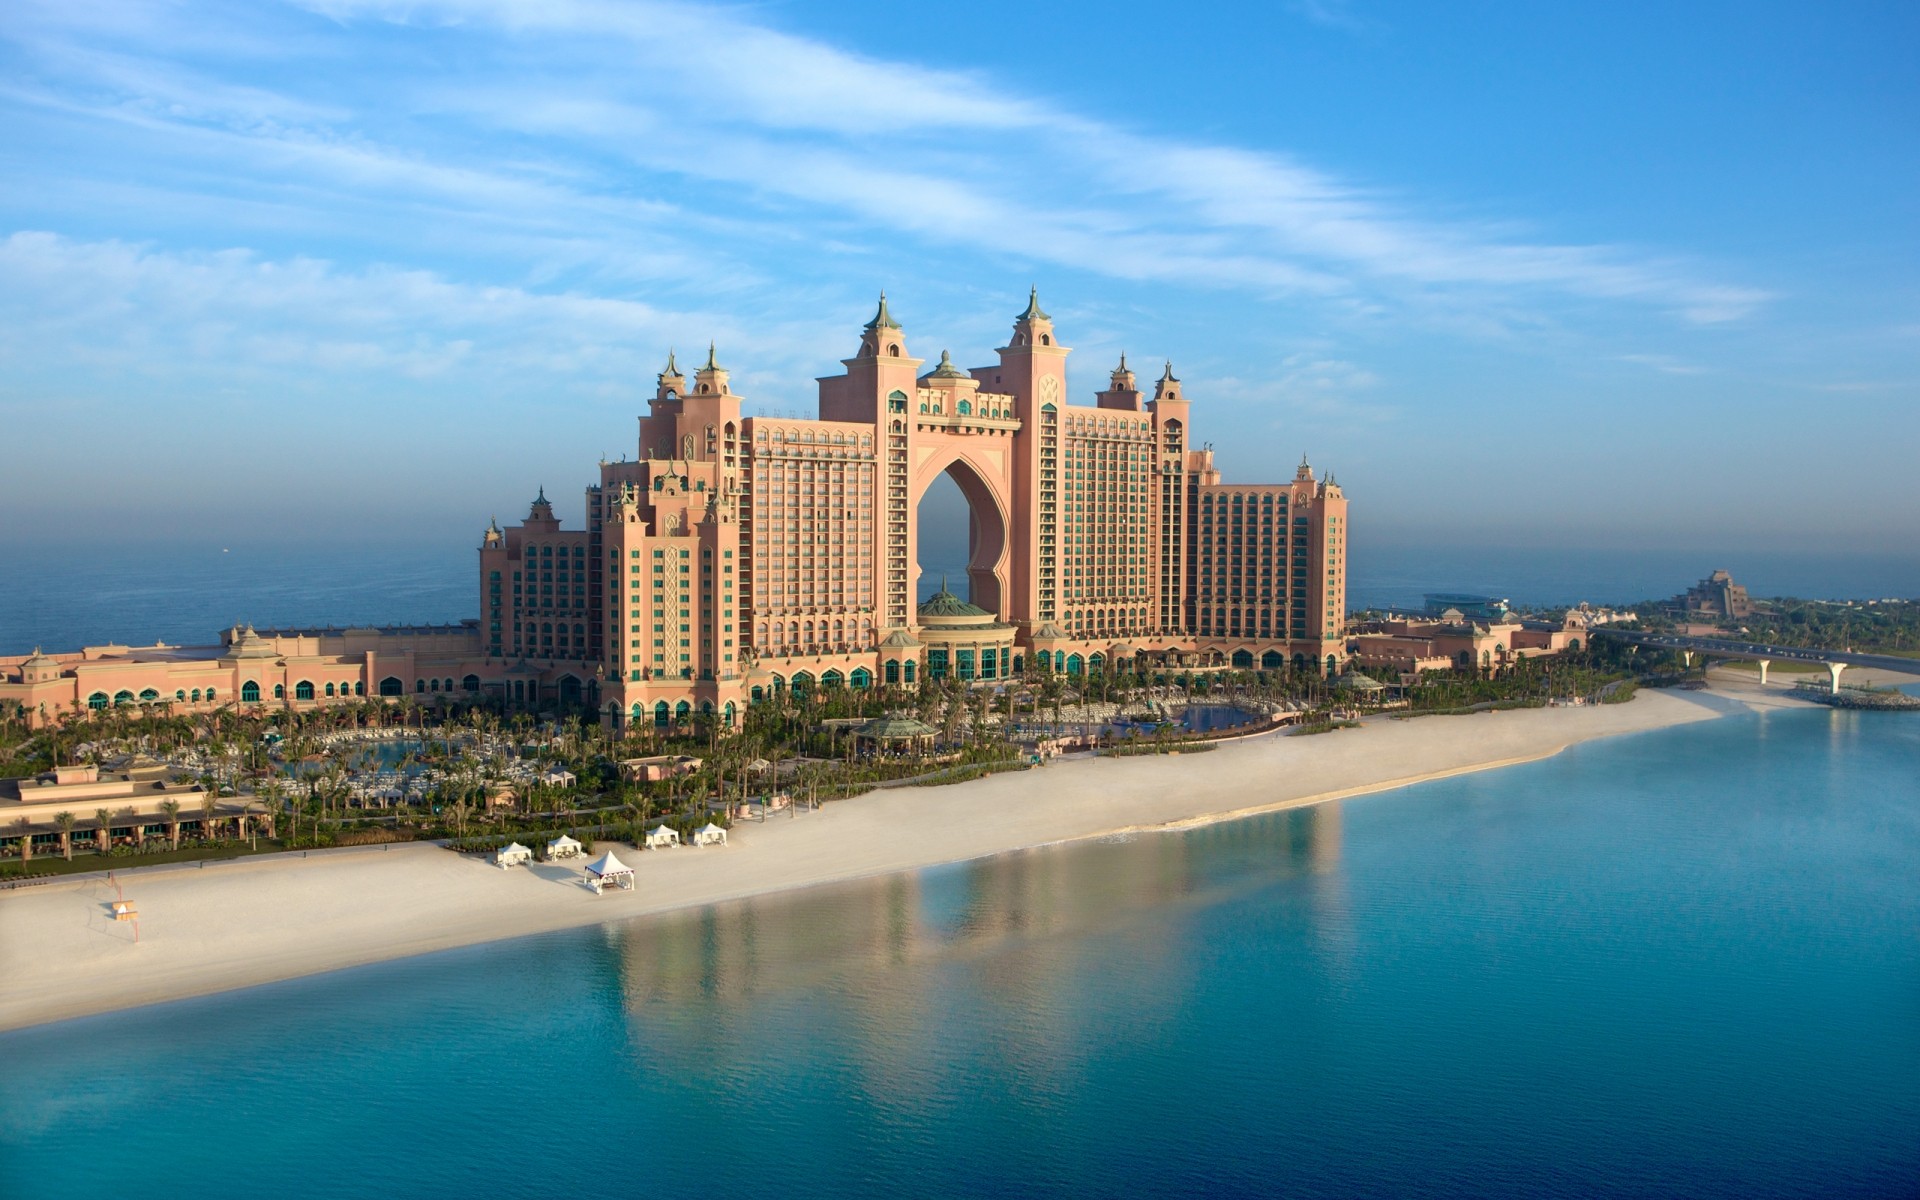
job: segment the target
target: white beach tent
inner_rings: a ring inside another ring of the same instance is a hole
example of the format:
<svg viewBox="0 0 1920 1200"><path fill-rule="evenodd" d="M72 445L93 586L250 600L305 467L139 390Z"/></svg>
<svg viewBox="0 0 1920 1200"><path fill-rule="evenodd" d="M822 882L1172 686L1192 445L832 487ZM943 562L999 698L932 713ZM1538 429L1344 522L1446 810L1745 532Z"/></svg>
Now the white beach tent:
<svg viewBox="0 0 1920 1200"><path fill-rule="evenodd" d="M644 836L643 845L647 848L662 848L680 845L680 836L677 830L665 825L660 825L648 831Z"/></svg>
<svg viewBox="0 0 1920 1200"><path fill-rule="evenodd" d="M710 822L694 832L693 837L693 844L697 846L714 845L724 845L727 841L727 831L717 825Z"/></svg>
<svg viewBox="0 0 1920 1200"><path fill-rule="evenodd" d="M624 864L609 850L598 859L586 865L589 883L597 893L609 887L616 887L631 891L634 886L634 875L632 869Z"/></svg>
<svg viewBox="0 0 1920 1200"><path fill-rule="evenodd" d="M547 856L549 860L578 857L582 851L581 843L567 835L561 835L560 837L550 840L547 845Z"/></svg>
<svg viewBox="0 0 1920 1200"><path fill-rule="evenodd" d="M504 868L526 864L532 859L532 850L518 842L514 842L495 852L495 864Z"/></svg>

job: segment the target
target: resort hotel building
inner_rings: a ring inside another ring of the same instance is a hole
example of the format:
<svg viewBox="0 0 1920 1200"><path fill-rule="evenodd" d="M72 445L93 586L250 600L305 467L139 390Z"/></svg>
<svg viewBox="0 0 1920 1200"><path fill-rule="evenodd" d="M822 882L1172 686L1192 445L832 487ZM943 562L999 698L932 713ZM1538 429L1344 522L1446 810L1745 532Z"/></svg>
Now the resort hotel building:
<svg viewBox="0 0 1920 1200"><path fill-rule="evenodd" d="M1069 398L1067 348L1033 296L989 365L960 369L944 351L925 373L883 298L840 373L819 379L817 419L747 415L713 349L689 378L670 355L640 423L635 457L603 464L585 494L585 528L563 529L543 491L518 525L488 524L478 552L478 620L430 628L229 630L215 648L97 646L78 653L0 660L0 702L17 702L35 722L120 704L305 706L369 697L492 696L512 706L585 704L613 725L673 723L703 713L730 727L752 701L806 688L904 686L946 679L989 685L1036 670L1078 675L1141 665L1331 672L1345 659L1346 502L1337 484L1302 461L1286 483L1226 484L1195 434L1193 404L1169 365L1145 392L1124 359L1085 402ZM952 477L971 508L964 587L918 603L917 504L940 476Z"/></svg>

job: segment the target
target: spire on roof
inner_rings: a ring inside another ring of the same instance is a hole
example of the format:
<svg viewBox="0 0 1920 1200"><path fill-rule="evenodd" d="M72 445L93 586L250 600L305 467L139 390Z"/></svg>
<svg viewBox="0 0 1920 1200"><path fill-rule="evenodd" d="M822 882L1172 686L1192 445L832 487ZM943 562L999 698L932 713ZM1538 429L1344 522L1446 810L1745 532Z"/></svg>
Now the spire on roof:
<svg viewBox="0 0 1920 1200"><path fill-rule="evenodd" d="M677 368L674 348L670 347L669 356L665 367L661 373L662 377L680 377L680 373Z"/></svg>
<svg viewBox="0 0 1920 1200"><path fill-rule="evenodd" d="M539 488L536 503L548 503L547 499L544 495L544 487L542 484Z"/></svg>
<svg viewBox="0 0 1920 1200"><path fill-rule="evenodd" d="M1037 300L1037 286L1030 288L1030 296L1029 305L1016 320L1020 322L1027 322L1036 320L1050 321L1050 316L1040 309Z"/></svg>
<svg viewBox="0 0 1920 1200"><path fill-rule="evenodd" d="M883 328L896 330L901 328L897 321L891 316L888 305L886 295L883 289L880 295L877 311L874 316L864 327L865 331L872 332Z"/></svg>
<svg viewBox="0 0 1920 1200"><path fill-rule="evenodd" d="M724 370L717 362L715 343L710 340L708 359L701 369L705 372L712 372Z"/></svg>
<svg viewBox="0 0 1920 1200"><path fill-rule="evenodd" d="M942 350L939 363L929 376L933 378L967 378L966 374L952 364L949 352Z"/></svg>
<svg viewBox="0 0 1920 1200"><path fill-rule="evenodd" d="M1179 381L1172 371L1170 360L1166 360L1163 374L1160 378L1159 382L1163 383L1178 383Z"/></svg>

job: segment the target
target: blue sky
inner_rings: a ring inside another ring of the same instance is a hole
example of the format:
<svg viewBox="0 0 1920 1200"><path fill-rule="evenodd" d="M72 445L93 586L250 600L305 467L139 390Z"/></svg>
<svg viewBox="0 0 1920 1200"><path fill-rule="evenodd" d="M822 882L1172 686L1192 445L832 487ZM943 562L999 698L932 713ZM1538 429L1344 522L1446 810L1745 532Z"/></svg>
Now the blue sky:
<svg viewBox="0 0 1920 1200"><path fill-rule="evenodd" d="M835 372L884 287L917 355L986 363L1035 283L1069 346L1074 391L1090 397L1122 349L1142 369L1171 357L1230 479L1284 479L1302 451L1336 471L1354 504L1356 550L1439 539L1523 547L1579 543L1911 554L1920 502L1920 11L1910 4L1446 5L1303 0L1254 6L774 4L709 7L577 0L317 0L305 4L14 0L0 35L0 424L9 525L91 539L125 533L262 540L319 521L328 540L464 536L545 486L574 520L596 459L631 453L634 421L666 350L717 342L750 411L811 412L814 376Z"/></svg>

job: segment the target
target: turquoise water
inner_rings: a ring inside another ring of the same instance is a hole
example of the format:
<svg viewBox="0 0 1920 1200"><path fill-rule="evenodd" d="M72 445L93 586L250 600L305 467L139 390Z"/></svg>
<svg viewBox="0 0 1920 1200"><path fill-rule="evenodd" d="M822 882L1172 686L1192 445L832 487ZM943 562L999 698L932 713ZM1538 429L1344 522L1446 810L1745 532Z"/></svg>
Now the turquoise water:
<svg viewBox="0 0 1920 1200"><path fill-rule="evenodd" d="M880 1196L958 1195L1463 1196L1896 1196L1920 1188L1920 722L1892 715L1796 711L1743 717L1580 747L1547 762L1191 832L1065 847L649 921L519 940L0 1037L0 1191L14 1197L637 1195Z"/></svg>

